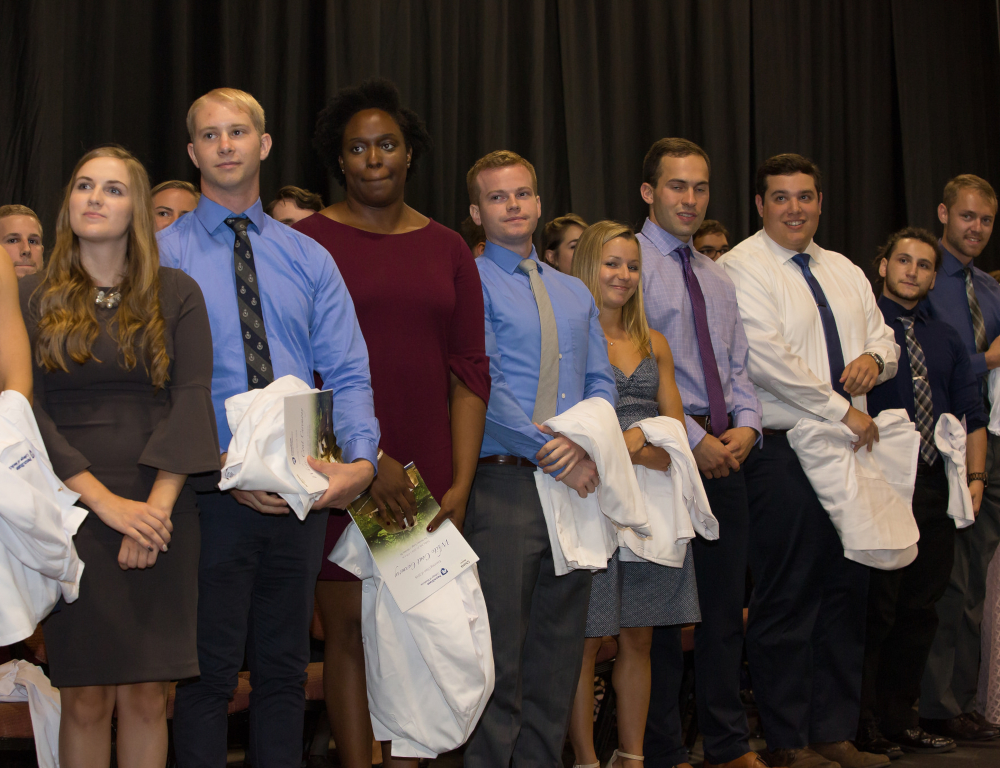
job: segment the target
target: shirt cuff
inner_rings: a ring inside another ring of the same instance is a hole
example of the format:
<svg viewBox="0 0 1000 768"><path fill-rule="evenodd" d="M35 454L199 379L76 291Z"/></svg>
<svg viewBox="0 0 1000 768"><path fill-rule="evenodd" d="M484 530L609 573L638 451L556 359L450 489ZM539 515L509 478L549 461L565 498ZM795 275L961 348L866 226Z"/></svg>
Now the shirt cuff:
<svg viewBox="0 0 1000 768"><path fill-rule="evenodd" d="M689 445L692 450L700 443L707 433L699 424L692 419L689 415L685 414L685 421L689 441Z"/></svg>
<svg viewBox="0 0 1000 768"><path fill-rule="evenodd" d="M826 406L816 414L829 421L841 421L852 405L852 401L845 398L836 392L833 392Z"/></svg>
<svg viewBox="0 0 1000 768"><path fill-rule="evenodd" d="M343 448L342 453L344 463L352 463L359 459L363 459L368 460L372 465L376 476L378 472L378 464L377 460L378 448L377 443L371 440L360 438L348 442Z"/></svg>
<svg viewBox="0 0 1000 768"><path fill-rule="evenodd" d="M762 424L760 416L754 411L740 411L735 414L734 419L734 427L747 427L755 430L758 436L754 443L760 448L762 445Z"/></svg>
<svg viewBox="0 0 1000 768"><path fill-rule="evenodd" d="M979 378L987 376L990 372L987 367L985 357L985 353L976 353L969 356L972 370L975 376Z"/></svg>

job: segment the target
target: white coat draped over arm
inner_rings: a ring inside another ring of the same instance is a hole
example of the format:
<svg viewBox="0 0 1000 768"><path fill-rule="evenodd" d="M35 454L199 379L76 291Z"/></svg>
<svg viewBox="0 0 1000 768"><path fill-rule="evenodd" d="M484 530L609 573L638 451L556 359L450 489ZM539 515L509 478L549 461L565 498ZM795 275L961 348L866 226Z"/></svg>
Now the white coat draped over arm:
<svg viewBox="0 0 1000 768"><path fill-rule="evenodd" d="M961 529L973 525L976 519L967 480L967 432L963 422L950 413L943 413L939 419L934 432L935 443L944 461L949 490L948 516L953 519L957 528Z"/></svg>
<svg viewBox="0 0 1000 768"><path fill-rule="evenodd" d="M688 544L696 534L710 540L719 539L719 523L712 512L683 424L675 419L665 416L643 419L632 426L642 430L648 442L667 451L671 458L671 466L666 473L635 464L634 470L641 493L651 535L645 538L637 536L630 528L617 530L621 559L627 561L641 559L672 567L682 567Z"/></svg>
<svg viewBox="0 0 1000 768"><path fill-rule="evenodd" d="M61 596L69 603L78 597L84 566L77 554L72 538L87 515L87 511L74 505L80 496L66 488L54 473L28 401L19 392L8 390L0 393L0 495L3 499L0 509L0 645L7 645L29 637L39 623L53 608Z"/></svg>
<svg viewBox="0 0 1000 768"><path fill-rule="evenodd" d="M874 420L881 436L870 453L865 446L855 453L853 447L856 437L843 423L803 419L788 434L788 440L820 502L829 515L838 533L848 559L883 570L894 570L910 564L916 558L919 533L912 511L912 499L919 449L919 435L904 409L884 410Z"/></svg>

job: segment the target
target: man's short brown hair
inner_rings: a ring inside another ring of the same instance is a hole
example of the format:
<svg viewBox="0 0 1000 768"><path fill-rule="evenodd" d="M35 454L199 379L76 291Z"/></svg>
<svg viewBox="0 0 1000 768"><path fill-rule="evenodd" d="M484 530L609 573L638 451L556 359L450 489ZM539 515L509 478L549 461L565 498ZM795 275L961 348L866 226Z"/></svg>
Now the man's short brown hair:
<svg viewBox="0 0 1000 768"><path fill-rule="evenodd" d="M789 176L798 173L802 173L812 176L817 194L822 192L820 168L812 161L801 155L793 153L786 153L773 156L767 160L758 168L756 176L756 193L763 198L767 194L768 184L768 177L773 176Z"/></svg>
<svg viewBox="0 0 1000 768"><path fill-rule="evenodd" d="M478 176L483 170L518 165L524 166L530 173L532 189L538 195L537 177L533 165L523 157L512 151L506 150L497 150L482 157L472 166L467 174L467 186L471 205L479 205L479 196L481 192L478 187Z"/></svg>
<svg viewBox="0 0 1000 768"><path fill-rule="evenodd" d="M971 189L978 193L996 209L998 201L997 196L993 188L985 179L973 174L963 174L955 177L947 182L944 188L942 200L946 208L950 210L956 203L960 190Z"/></svg>
<svg viewBox="0 0 1000 768"><path fill-rule="evenodd" d="M935 256L934 269L936 273L939 269L942 259L941 251L938 240L931 232L924 228L909 226L890 235L886 242L878 249L874 264L876 280L876 292L881 293L884 280L879 273L879 269L882 259L889 260L901 239L913 239L921 242L931 247Z"/></svg>
<svg viewBox="0 0 1000 768"><path fill-rule="evenodd" d="M8 205L0 206L0 219L19 215L31 217L37 222L39 231L39 236L43 236L44 234L41 222L39 217L33 210L26 206L17 204L10 204Z"/></svg>
<svg viewBox="0 0 1000 768"><path fill-rule="evenodd" d="M694 235L692 240L696 240L703 236L713 234L719 234L726 238L727 243L731 243L731 237L729 232L723 224L716 220L705 219L699 229Z"/></svg>
<svg viewBox="0 0 1000 768"><path fill-rule="evenodd" d="M291 185L286 185L279 189L275 198L265 207L265 213L273 217L273 210L278 203L287 200L292 202L298 207L304 210L320 211L325 207L322 197L319 193L313 193L308 190Z"/></svg>
<svg viewBox="0 0 1000 768"><path fill-rule="evenodd" d="M705 161L710 175L711 171L711 165L709 157L703 149L692 141L682 138L675 138L669 137L660 139L651 146L646 155L643 162L643 182L655 188L660 176L661 159L666 156L680 158L695 155L702 157Z"/></svg>

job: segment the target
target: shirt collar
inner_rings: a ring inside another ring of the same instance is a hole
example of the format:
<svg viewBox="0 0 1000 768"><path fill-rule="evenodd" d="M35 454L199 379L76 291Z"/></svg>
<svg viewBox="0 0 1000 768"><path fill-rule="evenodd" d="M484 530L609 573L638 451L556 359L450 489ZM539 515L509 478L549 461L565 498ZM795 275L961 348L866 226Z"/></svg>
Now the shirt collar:
<svg viewBox="0 0 1000 768"><path fill-rule="evenodd" d="M919 303L913 310L907 309L892 299L887 297L883 294L878 298L877 303L886 323L890 324L902 316L913 316L915 320L919 321L922 323L926 321L926 316L923 309L923 304Z"/></svg>
<svg viewBox="0 0 1000 768"><path fill-rule="evenodd" d="M483 257L488 258L509 274L513 275L518 269L523 257L516 253L492 242L487 240L485 246ZM541 275L546 266L539 260L534 246L533 246L528 258L532 259L538 263L538 271Z"/></svg>
<svg viewBox="0 0 1000 768"><path fill-rule="evenodd" d="M965 265L944 245L943 240L939 240L939 244L942 256L941 269L951 277L960 273L964 273Z"/></svg>
<svg viewBox="0 0 1000 768"><path fill-rule="evenodd" d="M262 230L265 216L261 202L259 197L243 214L233 212L202 194L194 212L196 217L210 234L214 235L220 227L225 226L225 219L245 215L251 222L259 235Z"/></svg>
<svg viewBox="0 0 1000 768"><path fill-rule="evenodd" d="M683 246L687 246L692 252L695 252L693 246L680 240L655 223L648 216L641 231L641 232L657 249L664 256L666 256Z"/></svg>
<svg viewBox="0 0 1000 768"><path fill-rule="evenodd" d="M768 235L764 229L760 230L765 243L774 255L781 259L782 263L786 263L800 253L808 253L812 259L818 260L820 250L812 239L803 251L796 251L788 249L780 245Z"/></svg>

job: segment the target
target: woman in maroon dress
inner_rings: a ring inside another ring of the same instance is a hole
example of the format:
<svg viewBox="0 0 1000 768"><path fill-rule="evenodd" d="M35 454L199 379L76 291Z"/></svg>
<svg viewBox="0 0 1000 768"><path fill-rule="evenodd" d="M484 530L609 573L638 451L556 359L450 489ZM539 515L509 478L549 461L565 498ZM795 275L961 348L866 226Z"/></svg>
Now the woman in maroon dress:
<svg viewBox="0 0 1000 768"><path fill-rule="evenodd" d="M371 493L381 509L400 520L413 517L414 497L403 466L413 461L442 508L429 530L449 518L461 529L481 446L490 381L489 364L484 349L482 286L474 261L462 237L404 204L404 189L408 173L431 140L417 115L402 106L395 86L386 80L371 80L338 93L318 117L315 142L318 153L344 187L347 198L296 224L295 228L315 239L332 254L351 294L369 353L376 416L380 423L383 452ZM361 627L361 584L354 576L326 561L317 590L326 641L324 680L327 707L341 765L352 768L369 765L372 733L368 715ZM326 552L330 551L349 521L347 515L330 515ZM410 764L392 760L386 743L382 746L385 766Z"/></svg>

